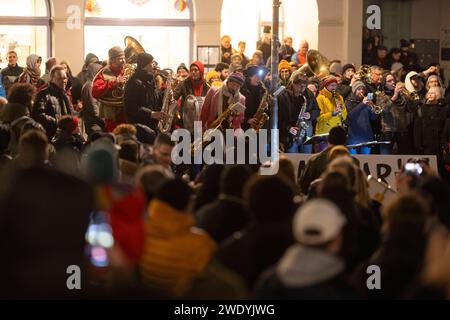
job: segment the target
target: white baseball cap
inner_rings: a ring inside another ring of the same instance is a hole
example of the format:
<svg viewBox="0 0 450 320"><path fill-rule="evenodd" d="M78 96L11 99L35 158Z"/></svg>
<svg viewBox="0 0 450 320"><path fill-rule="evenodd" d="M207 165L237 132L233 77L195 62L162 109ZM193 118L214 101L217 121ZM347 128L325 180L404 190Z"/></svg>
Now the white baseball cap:
<svg viewBox="0 0 450 320"><path fill-rule="evenodd" d="M293 233L296 240L305 245L320 245L332 240L339 235L347 220L338 207L333 203L324 199L314 199L309 201L308 201L297 210L293 220Z"/></svg>

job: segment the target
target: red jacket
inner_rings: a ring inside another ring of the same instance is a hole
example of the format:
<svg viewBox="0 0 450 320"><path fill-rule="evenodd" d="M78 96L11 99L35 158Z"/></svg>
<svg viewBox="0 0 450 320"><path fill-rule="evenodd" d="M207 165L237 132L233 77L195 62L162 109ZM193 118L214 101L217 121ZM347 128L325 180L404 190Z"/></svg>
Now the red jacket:
<svg viewBox="0 0 450 320"><path fill-rule="evenodd" d="M105 77L104 73L105 69L107 69L111 70L113 74L117 77L122 76L124 71L124 69L117 69L110 66L106 66L98 72L93 81L92 88L92 96L97 99L100 98L106 94L117 86L117 81L114 79L110 79L106 80Z"/></svg>

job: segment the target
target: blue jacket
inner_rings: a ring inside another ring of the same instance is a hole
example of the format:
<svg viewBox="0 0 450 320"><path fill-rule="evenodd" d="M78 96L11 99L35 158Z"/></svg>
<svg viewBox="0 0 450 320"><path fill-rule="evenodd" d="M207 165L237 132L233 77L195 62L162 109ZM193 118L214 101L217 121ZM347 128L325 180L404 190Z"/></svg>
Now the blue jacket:
<svg viewBox="0 0 450 320"><path fill-rule="evenodd" d="M347 144L355 144L367 142L374 140L374 136L371 124L371 121L375 120L378 116L372 112L370 106L366 104L362 103L361 99L356 96L353 93L346 102L347 113L348 129L348 137Z"/></svg>
<svg viewBox="0 0 450 320"><path fill-rule="evenodd" d="M6 99L6 92L2 82L0 80L0 97L5 97ZM1 71L0 74L0 79L2 79L1 75Z"/></svg>

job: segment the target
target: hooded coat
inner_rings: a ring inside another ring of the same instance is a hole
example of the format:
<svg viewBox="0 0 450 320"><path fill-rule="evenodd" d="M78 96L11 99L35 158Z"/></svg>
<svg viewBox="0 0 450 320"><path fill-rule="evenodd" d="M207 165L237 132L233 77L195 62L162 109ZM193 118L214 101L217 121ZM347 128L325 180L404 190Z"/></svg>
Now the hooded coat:
<svg viewBox="0 0 450 320"><path fill-rule="evenodd" d="M315 134L324 134L329 132L333 127L338 126L342 126L342 121L338 115L334 116L332 114L336 109L336 100L331 93L327 88L323 88L317 97L317 103L319 107L320 111L320 115L317 119L316 130ZM344 121L347 117L347 110L344 103L342 96L338 93L337 98L342 106L343 110L342 112Z"/></svg>
<svg viewBox="0 0 450 320"><path fill-rule="evenodd" d="M198 96L205 97L209 89L209 86L204 79L204 67L202 63L198 61L194 61L190 66L191 67L194 65L198 67L200 71L200 77L199 81L194 81L191 75L184 80L180 83L178 85L175 89L173 93L173 98L176 100L181 99L180 103L182 112L185 105L185 102L188 95L193 95Z"/></svg>
<svg viewBox="0 0 450 320"><path fill-rule="evenodd" d="M148 211L149 215L145 225L145 239L144 250L140 262L140 272L143 283L150 287L168 294L171 296L181 296L186 293L195 277L201 274L207 266L216 248L215 242L205 233L199 229L193 228L194 222L194 218L192 214L174 209L166 203L158 199L154 199L150 204Z"/></svg>
<svg viewBox="0 0 450 320"><path fill-rule="evenodd" d="M298 244L289 248L274 268L264 274L256 290L256 298L261 299L354 299L357 297L343 279L343 275L345 268L345 263L338 257L321 250L301 246Z"/></svg>

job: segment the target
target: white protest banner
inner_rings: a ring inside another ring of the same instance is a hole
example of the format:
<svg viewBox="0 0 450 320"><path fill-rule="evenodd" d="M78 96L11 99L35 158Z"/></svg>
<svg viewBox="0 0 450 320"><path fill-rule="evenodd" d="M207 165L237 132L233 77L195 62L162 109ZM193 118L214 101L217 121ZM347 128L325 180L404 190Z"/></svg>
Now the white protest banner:
<svg viewBox="0 0 450 320"><path fill-rule="evenodd" d="M437 172L437 159L435 155L358 155L351 155L359 161L361 169L365 172L366 175L371 175L395 189L395 172L400 171L405 163L412 158L429 159L430 167ZM292 161L296 170L296 176L299 176L305 167L307 160L314 154L285 153L284 156Z"/></svg>

